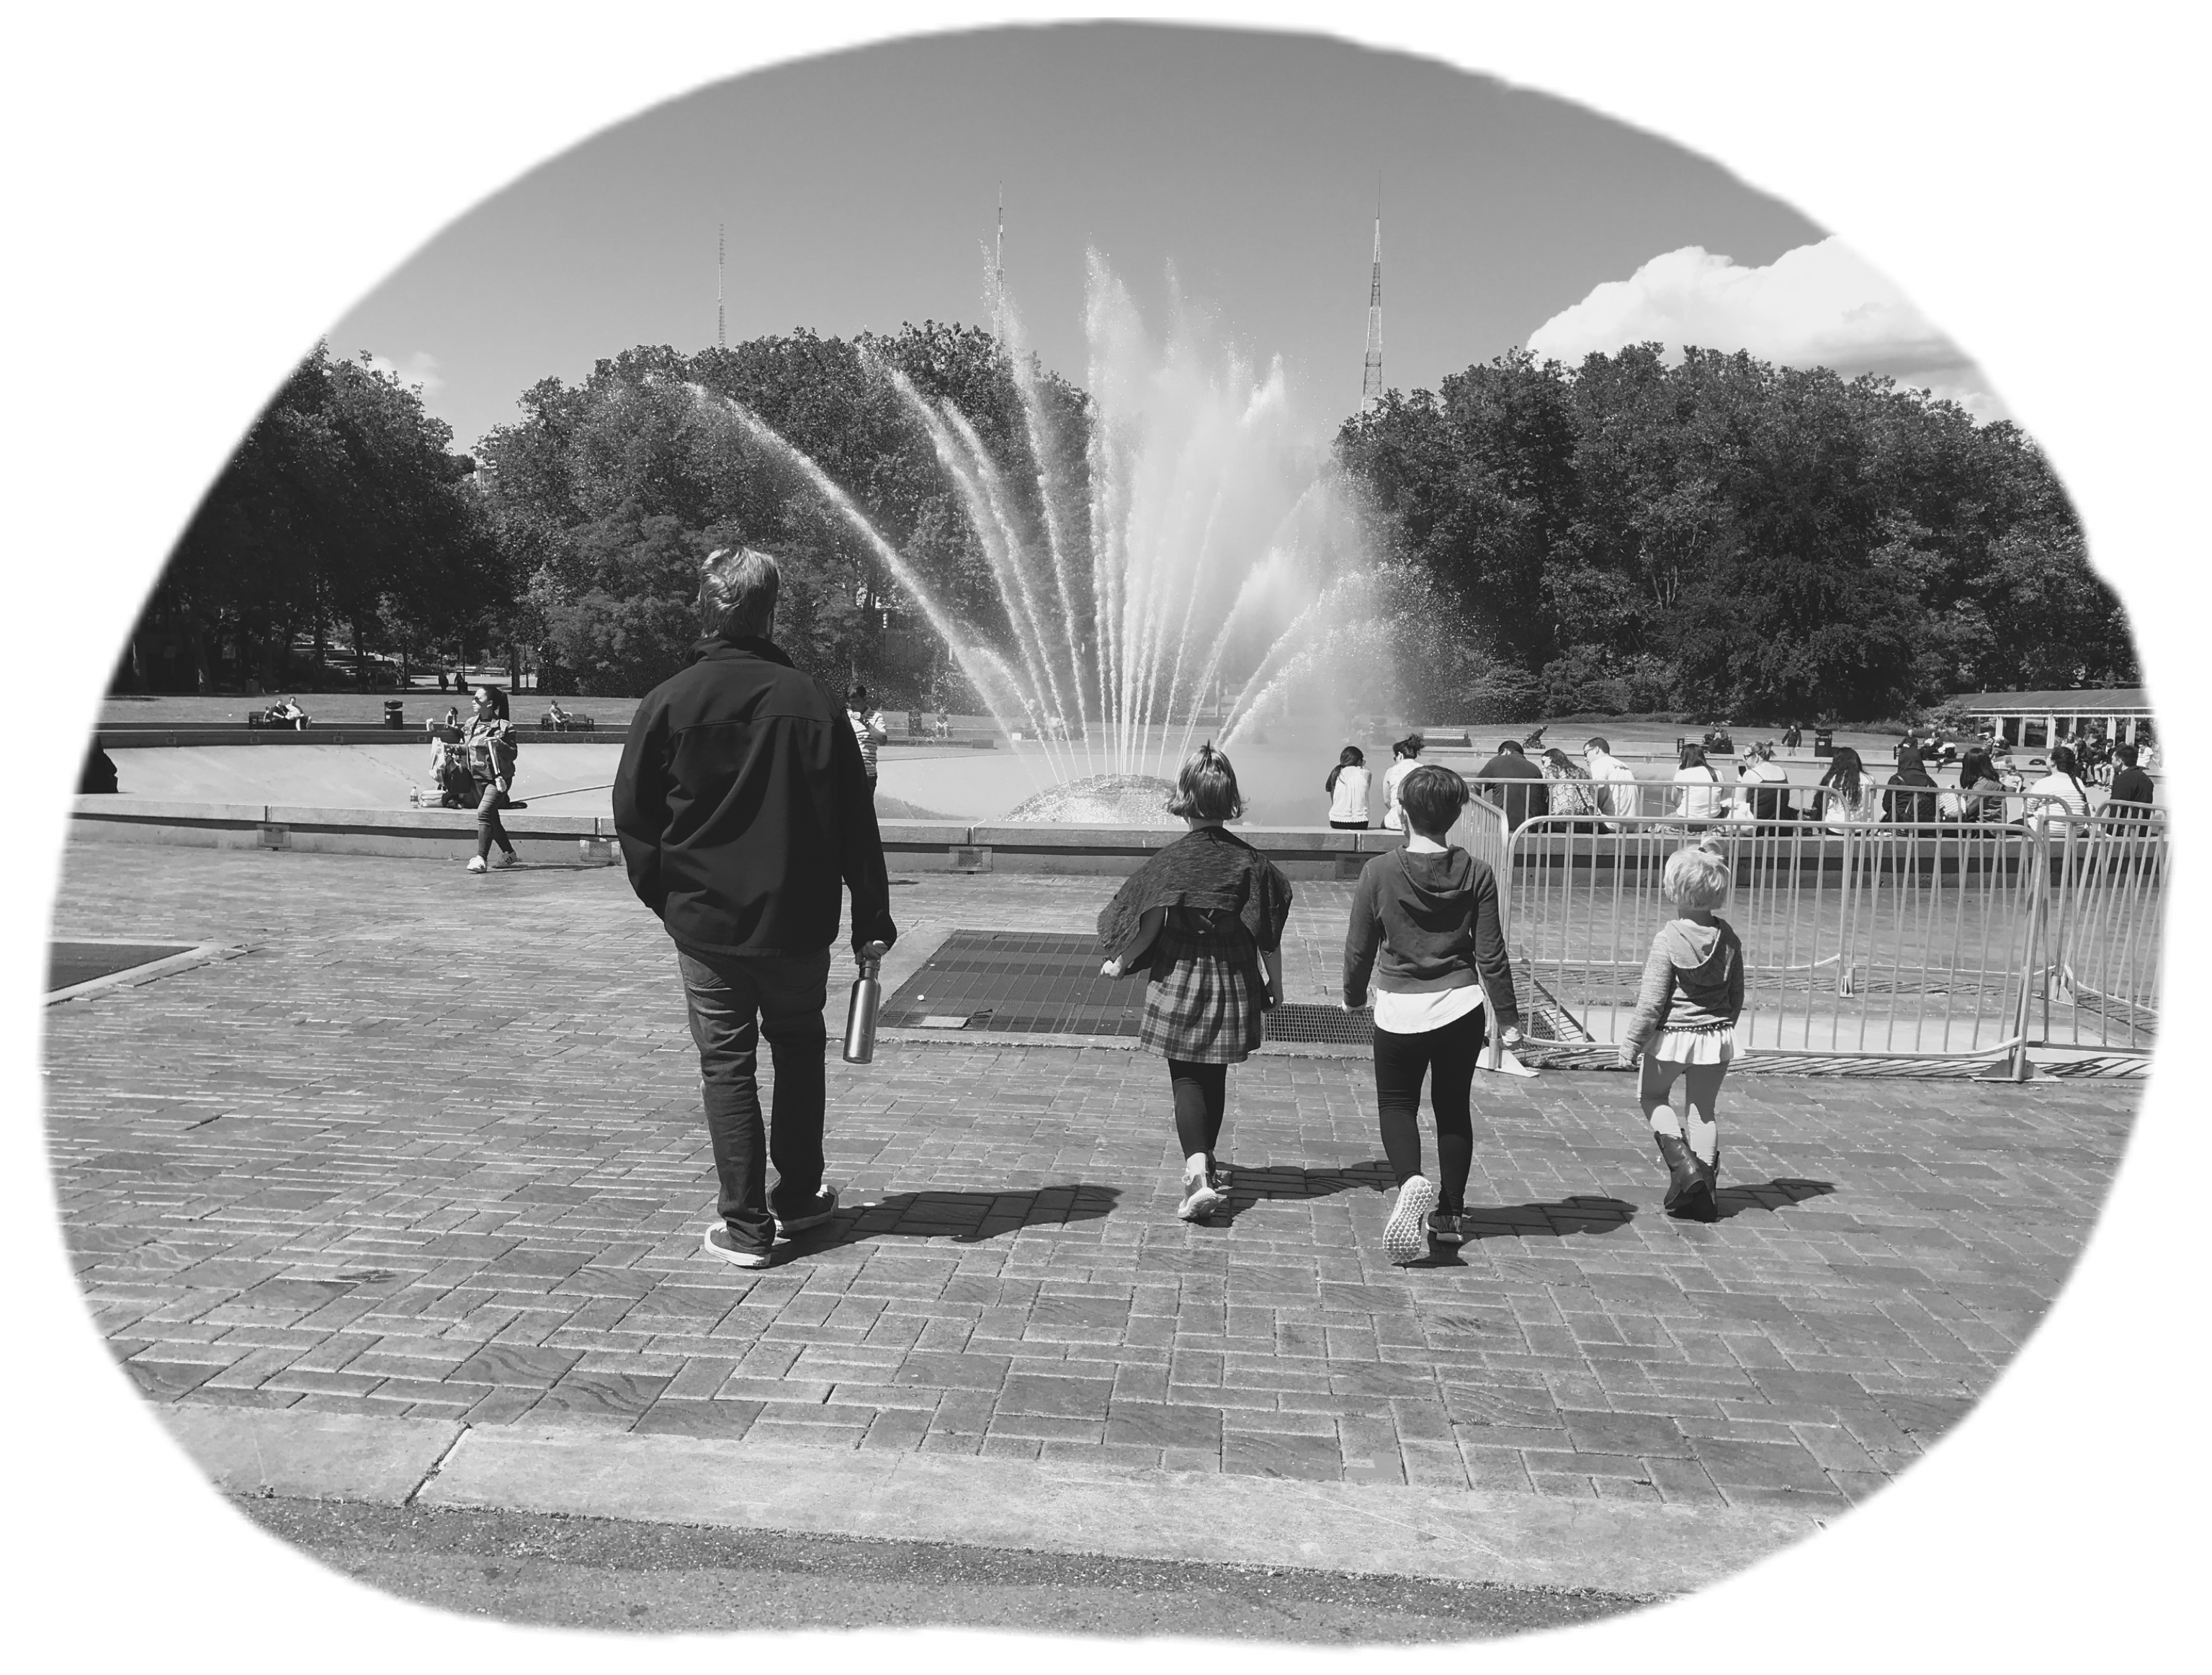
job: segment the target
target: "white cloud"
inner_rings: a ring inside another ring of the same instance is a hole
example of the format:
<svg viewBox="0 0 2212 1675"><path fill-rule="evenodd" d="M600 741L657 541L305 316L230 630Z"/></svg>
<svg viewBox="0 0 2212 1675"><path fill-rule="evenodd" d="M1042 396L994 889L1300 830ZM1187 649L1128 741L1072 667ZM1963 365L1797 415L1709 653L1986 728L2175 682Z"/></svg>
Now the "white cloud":
<svg viewBox="0 0 2212 1675"><path fill-rule="evenodd" d="M362 351L359 357L377 372L395 375L404 385L416 389L425 399L434 394L445 386L437 370L441 362L428 351L419 350L410 353L404 361L395 360L373 351Z"/></svg>
<svg viewBox="0 0 2212 1675"><path fill-rule="evenodd" d="M1573 364L1590 352L1611 352L1634 342L1661 341L1674 360L1685 346L1749 352L1755 357L1793 367L1827 366L1845 377L1876 372L1958 402L1983 420L2004 417L2006 411L1978 367L1924 318L1893 284L1833 237L1787 251L1767 267L1747 267L1692 245L1652 258L1626 280L1606 282L1531 332L1527 347L1536 355Z"/></svg>

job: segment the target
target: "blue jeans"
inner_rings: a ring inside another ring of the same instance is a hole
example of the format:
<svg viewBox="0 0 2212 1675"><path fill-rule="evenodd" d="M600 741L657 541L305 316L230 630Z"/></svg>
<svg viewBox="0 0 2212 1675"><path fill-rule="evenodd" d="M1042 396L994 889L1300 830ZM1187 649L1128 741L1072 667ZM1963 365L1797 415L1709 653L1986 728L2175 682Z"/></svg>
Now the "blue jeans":
<svg viewBox="0 0 2212 1675"><path fill-rule="evenodd" d="M773 1243L774 1209L793 1215L806 1213L823 1183L826 1030L823 1017L832 951L795 956L701 956L678 950L687 997L690 1027L700 1057L704 1112L718 1176L720 1214L737 1249L766 1254ZM773 1121L765 1130L756 1078L760 1036L767 1038L775 1073ZM779 1179L773 1196L765 1188L766 1165L772 1160Z"/></svg>

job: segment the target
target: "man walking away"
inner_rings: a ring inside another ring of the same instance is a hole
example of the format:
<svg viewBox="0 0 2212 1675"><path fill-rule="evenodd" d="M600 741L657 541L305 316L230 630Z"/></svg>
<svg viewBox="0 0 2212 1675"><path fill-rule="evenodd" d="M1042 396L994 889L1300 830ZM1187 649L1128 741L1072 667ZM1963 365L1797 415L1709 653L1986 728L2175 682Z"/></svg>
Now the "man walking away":
<svg viewBox="0 0 2212 1675"><path fill-rule="evenodd" d="M703 565L698 602L706 636L695 648L696 661L642 699L628 734L613 794L614 817L632 887L674 941L702 1072L702 1101L718 1177L720 1221L705 1233L705 1252L744 1269L767 1267L774 1240L826 1222L837 1209L836 1191L823 1183L827 983L844 887L851 891L853 948L896 941L879 833L858 742L837 700L820 682L799 672L770 638L781 575L773 557L746 548L712 552ZM765 1034L775 1068L773 1122L765 1136L756 1079L757 1040ZM764 1185L769 1160L779 1177L772 1194Z"/></svg>
<svg viewBox="0 0 2212 1675"><path fill-rule="evenodd" d="M1632 817L1638 813L1639 795L1633 770L1610 753L1609 740L1600 735L1587 740L1583 752L1585 765L1596 787L1594 795L1599 813L1616 819Z"/></svg>
<svg viewBox="0 0 2212 1675"><path fill-rule="evenodd" d="M1503 805L1510 830L1516 830L1529 819L1549 813L1549 797L1541 770L1527 758L1522 744L1509 739L1499 745L1498 752L1479 770L1476 778L1480 783L1501 778L1531 781L1529 786L1480 783L1480 794L1491 801Z"/></svg>
<svg viewBox="0 0 2212 1675"><path fill-rule="evenodd" d="M853 729L862 758L867 783L872 796L876 789L878 772L878 748L888 738L881 711L869 711L869 695L866 687L854 685L846 697L847 719Z"/></svg>

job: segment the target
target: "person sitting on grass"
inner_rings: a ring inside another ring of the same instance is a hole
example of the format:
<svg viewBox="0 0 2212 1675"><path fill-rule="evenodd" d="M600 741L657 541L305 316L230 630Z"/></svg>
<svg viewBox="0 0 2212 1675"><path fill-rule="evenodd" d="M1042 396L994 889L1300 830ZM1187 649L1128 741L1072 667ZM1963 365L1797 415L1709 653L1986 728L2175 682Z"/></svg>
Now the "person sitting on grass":
<svg viewBox="0 0 2212 1675"><path fill-rule="evenodd" d="M1348 1011L1366 1005L1372 976L1374 1067L1381 1136L1398 1190L1383 1234L1384 1251L1393 1264L1409 1264L1425 1254L1428 1242L1455 1246L1467 1238L1464 1193L1472 1163L1471 1083L1486 1037L1486 995L1497 1009L1504 1045L1520 1039L1516 1004L1499 914L1497 880L1488 864L1446 842L1470 796L1464 779L1449 769L1429 764L1406 777L1400 799L1409 828L1406 844L1368 861L1355 888L1344 950L1343 1002ZM1440 1174L1434 1182L1424 1172L1419 1111L1424 1078L1429 1080Z"/></svg>
<svg viewBox="0 0 2212 1675"><path fill-rule="evenodd" d="M1673 1218L1715 1221L1719 1149L1716 1099L1735 1051L1735 1028L1745 1001L1743 948L1734 929L1713 911L1727 901L1734 872L1717 838L1698 846L1681 850L1668 858L1662 888L1680 915L1660 926L1649 953L1637 1004L1620 1051L1620 1063L1630 1069L1642 1063L1638 1100L1670 1176L1662 1207ZM1685 1104L1679 1116L1669 1101L1677 1079L1685 1083Z"/></svg>

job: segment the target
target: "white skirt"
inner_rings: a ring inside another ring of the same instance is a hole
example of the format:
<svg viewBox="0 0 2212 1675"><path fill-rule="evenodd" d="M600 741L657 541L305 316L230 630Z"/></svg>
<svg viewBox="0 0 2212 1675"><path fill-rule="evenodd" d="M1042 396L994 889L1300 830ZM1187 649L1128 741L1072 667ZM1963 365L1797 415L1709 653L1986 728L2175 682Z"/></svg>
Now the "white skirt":
<svg viewBox="0 0 2212 1675"><path fill-rule="evenodd" d="M1735 1027L1732 1024L1715 1028L1663 1028L1652 1057L1662 1062L1694 1065L1727 1064L1731 1062L1735 1053Z"/></svg>

